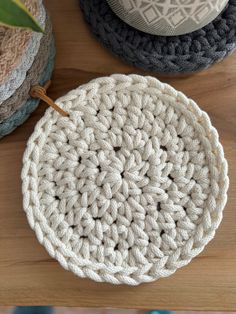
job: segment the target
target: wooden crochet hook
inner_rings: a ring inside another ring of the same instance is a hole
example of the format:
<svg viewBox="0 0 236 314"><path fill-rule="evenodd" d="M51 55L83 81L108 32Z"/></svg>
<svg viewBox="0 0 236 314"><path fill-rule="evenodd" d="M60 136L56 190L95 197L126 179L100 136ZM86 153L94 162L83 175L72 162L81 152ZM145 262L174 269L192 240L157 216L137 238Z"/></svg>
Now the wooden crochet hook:
<svg viewBox="0 0 236 314"><path fill-rule="evenodd" d="M49 87L51 83L50 79L49 81L46 82L44 86L36 85L30 88L30 96L34 98L39 98L50 106L60 114L64 117L68 117L70 115L62 109L57 105L55 103L51 98L47 96L46 92Z"/></svg>

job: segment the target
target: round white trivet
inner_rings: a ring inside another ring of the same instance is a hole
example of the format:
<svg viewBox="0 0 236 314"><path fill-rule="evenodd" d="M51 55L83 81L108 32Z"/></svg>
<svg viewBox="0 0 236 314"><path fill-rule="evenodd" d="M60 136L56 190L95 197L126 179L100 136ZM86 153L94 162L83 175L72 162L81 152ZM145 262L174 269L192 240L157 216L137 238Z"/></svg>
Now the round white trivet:
<svg viewBox="0 0 236 314"><path fill-rule="evenodd" d="M114 75L110 77L99 78L70 92L56 103L70 113L70 117L64 118L50 108L38 123L29 141L24 155L22 175L23 185L23 205L30 225L35 231L39 241L53 258L57 259L64 268L71 271L80 277L87 277L100 282L135 285L171 275L179 268L189 263L213 237L222 219L222 212L226 202L228 185L227 165L217 132L212 126L207 114L199 109L196 104L181 93L152 77Z"/></svg>

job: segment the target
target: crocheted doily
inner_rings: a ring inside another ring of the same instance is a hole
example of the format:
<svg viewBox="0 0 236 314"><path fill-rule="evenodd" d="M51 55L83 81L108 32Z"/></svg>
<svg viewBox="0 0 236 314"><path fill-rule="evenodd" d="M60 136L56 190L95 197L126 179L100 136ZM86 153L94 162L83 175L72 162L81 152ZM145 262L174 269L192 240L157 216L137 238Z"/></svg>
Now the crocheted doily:
<svg viewBox="0 0 236 314"><path fill-rule="evenodd" d="M24 53L29 41L34 33L28 30L23 29L19 28L12 28L0 26L0 83L1 85L6 78L17 65L20 61L21 58ZM39 4L37 0L25 0L22 1L33 15L37 18L38 13L39 9Z"/></svg>
<svg viewBox="0 0 236 314"><path fill-rule="evenodd" d="M130 26L121 20L112 10L106 1L102 0L80 0L80 4L86 20L90 26L95 35L108 49L128 63L146 70L155 71L162 73L189 73L204 69L216 62L220 61L235 50L236 46L236 0L230 0L226 9L211 23L201 29L189 34L178 36L157 36L144 33Z"/></svg>
<svg viewBox="0 0 236 314"><path fill-rule="evenodd" d="M29 140L23 159L22 179L23 183L23 205L30 225L35 231L39 241L56 260L66 269L81 277L88 277L96 281L134 285L155 280L172 274L179 268L190 262L214 236L215 232L221 221L228 186L227 165L217 132L212 126L208 117L194 102L172 88L152 77L115 75L94 80L70 92L56 103L70 113L69 118L64 118L50 108L39 122Z"/></svg>

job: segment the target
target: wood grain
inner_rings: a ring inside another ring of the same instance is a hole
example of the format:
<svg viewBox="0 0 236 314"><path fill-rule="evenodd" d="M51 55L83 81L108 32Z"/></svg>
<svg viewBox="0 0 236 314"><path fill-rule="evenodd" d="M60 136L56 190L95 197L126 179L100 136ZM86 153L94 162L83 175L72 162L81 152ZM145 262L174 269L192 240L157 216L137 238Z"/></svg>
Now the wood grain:
<svg viewBox="0 0 236 314"><path fill-rule="evenodd" d="M231 182L228 203L225 209L224 220L215 238L207 247L201 255L194 259L192 263L169 278L160 280L154 283L141 285L137 287L117 286L112 286L108 284L98 284L88 280L77 278L72 274L62 269L56 261L52 260L40 245L29 227L22 209L22 203L20 173L22 164L22 156L28 137L32 132L35 124L43 114L46 105L42 104L26 123L10 135L0 141L0 305L57 305L66 306L99 307L136 308L142 309L149 308L162 308L184 310L201 310L236 311L236 203L236 90L235 86L236 78L236 53L223 62L202 73L186 77L165 77L155 76L179 89L198 102L201 108L209 113L214 126L218 129L228 162ZM51 14L54 25L57 49L57 59L52 85L49 90L49 94L54 100L71 89L96 77L112 73L144 73L125 64L110 54L92 37L82 19L77 0L47 0L46 4Z"/></svg>

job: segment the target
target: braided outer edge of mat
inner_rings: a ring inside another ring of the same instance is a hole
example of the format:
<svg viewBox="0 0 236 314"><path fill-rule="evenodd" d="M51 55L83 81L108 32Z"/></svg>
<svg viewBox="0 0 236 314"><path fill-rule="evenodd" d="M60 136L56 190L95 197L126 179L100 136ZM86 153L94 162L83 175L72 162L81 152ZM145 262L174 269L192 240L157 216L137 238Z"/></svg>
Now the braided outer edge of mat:
<svg viewBox="0 0 236 314"><path fill-rule="evenodd" d="M125 41L115 29L113 29L111 24L104 22L98 13L92 11L91 0L79 0L81 9L85 19L94 35L107 49L127 63L139 68L149 71L153 71L161 73L173 74L184 73L192 73L206 69L213 64L221 61L226 57L234 52L236 48L236 21L233 33L233 28L229 31L228 38L222 38L217 46L211 47L207 50L203 50L197 53L191 53L183 55L164 55L155 50L151 53L141 48L140 49L133 46L131 42ZM119 29L125 32L131 30L136 42L138 42L145 34L142 32L133 28L121 20L122 25ZM212 32L214 29L214 21L200 30L196 31L190 34L199 34L207 29L211 28ZM231 13L231 18L236 12L236 0L230 0L230 5L225 9L229 11L229 6L234 8L234 12ZM186 36L191 36L188 34L186 35L168 37L170 41L173 38L183 38L183 45L186 40ZM158 36L147 34L146 45L148 45L149 38L164 38L164 36ZM112 15L114 21L120 20L111 9L107 3L103 5L107 5ZM221 26L220 16L216 19L219 26L220 28ZM201 40L205 40L203 35ZM155 46L157 46L158 42L155 42Z"/></svg>
<svg viewBox="0 0 236 314"><path fill-rule="evenodd" d="M0 139L15 130L17 127L25 122L33 111L38 107L40 100L35 98L30 97L21 108L16 111L8 118L0 123ZM52 72L53 72L54 64L55 53L54 40L52 44L51 43L50 55L47 62L46 67L45 67L40 79L39 80L39 84L42 85L51 78Z"/></svg>
<svg viewBox="0 0 236 314"><path fill-rule="evenodd" d="M219 141L216 129L212 126L208 115L199 108L195 102L166 84L161 83L157 79L150 77L144 77L137 75L112 75L111 77L99 78L70 92L66 95L58 99L57 104L63 107L63 101L67 101L69 105L65 105L65 109L69 111L72 101L77 97L81 90L88 91L98 84L114 80L118 90L124 84L135 83L140 88L147 88L147 83L152 89L157 88L172 101L173 106L177 108L189 119L194 118L195 123L194 127L205 135L203 146L208 149L208 154L215 157L217 165L221 165L220 178L220 195L216 203L216 199L212 200L215 205L213 212L210 208L205 209L202 224L198 226L197 232L185 244L182 248L177 249L173 255L161 259L159 266L158 276L155 273L155 278L145 273L136 277L132 276L132 272L126 274L122 267L115 266L109 267L100 263L94 263L89 260L78 258L74 252L69 250L55 235L53 230L49 226L46 219L41 212L39 200L37 197L37 166L39 159L40 150L43 146L50 131L51 127L57 119L58 113L51 108L47 109L46 113L37 124L33 133L29 139L23 158L23 167L21 175L22 181L23 203L23 207L30 225L35 232L39 241L46 249L51 257L56 258L63 268L71 271L78 276L83 278L87 277L98 282L108 282L114 284L120 284L137 285L144 282L150 282L162 277L166 277L172 274L179 268L187 264L204 249L205 245L213 238L223 216L223 209L227 201L227 192L229 183L228 174L228 167L222 146ZM214 177L215 166L210 162L210 171ZM165 267L168 261L171 267Z"/></svg>

